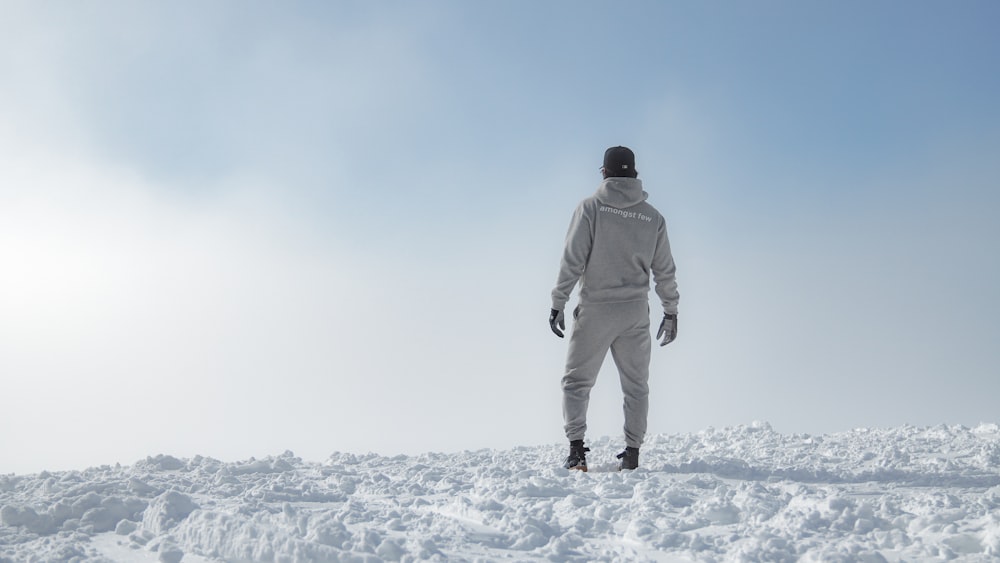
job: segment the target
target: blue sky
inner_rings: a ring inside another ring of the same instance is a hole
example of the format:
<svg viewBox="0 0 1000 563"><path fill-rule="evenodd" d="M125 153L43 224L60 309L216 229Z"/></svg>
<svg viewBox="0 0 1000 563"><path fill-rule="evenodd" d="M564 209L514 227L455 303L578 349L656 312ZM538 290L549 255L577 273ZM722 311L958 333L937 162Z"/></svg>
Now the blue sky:
<svg viewBox="0 0 1000 563"><path fill-rule="evenodd" d="M654 355L650 431L671 433L763 420L786 432L828 432L864 426L996 422L1000 267L999 151L1000 43L994 33L1000 10L991 2L933 3L430 2L246 3L10 3L0 24L0 379L4 395L0 436L0 473L132 461L158 452L236 459L291 450L313 460L335 451L415 452L562 442L558 384L566 348L545 323L565 230L576 202L596 190L604 148L630 145L651 201L667 217L682 294L679 341ZM620 392L609 362L591 400L591 436L620 434Z"/></svg>

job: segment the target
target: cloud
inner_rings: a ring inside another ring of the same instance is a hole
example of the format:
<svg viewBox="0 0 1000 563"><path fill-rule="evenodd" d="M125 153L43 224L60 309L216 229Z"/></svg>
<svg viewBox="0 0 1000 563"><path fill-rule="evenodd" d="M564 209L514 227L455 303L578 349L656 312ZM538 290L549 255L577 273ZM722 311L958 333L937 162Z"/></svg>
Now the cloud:
<svg viewBox="0 0 1000 563"><path fill-rule="evenodd" d="M234 27L221 25L220 13L192 15L134 6L110 18L85 8L74 16L20 13L21 32L5 35L4 83L0 151L0 266L6 274L0 281L0 368L11 395L23 398L4 412L2 422L24 430L3 436L4 467L32 470L131 460L160 451L234 458L291 449L317 459L336 448L392 451L471 447L537 435L539 426L528 419L502 429L495 424L509 406L540 400L537 357L546 354L524 326L537 286L541 319L551 274L547 260L542 283L518 271L541 250L528 232L513 237L492 217L480 215L453 203L467 183L450 185L399 167L397 134L415 125L432 78L409 39L422 28L395 18L347 22L327 28L300 16L268 20L258 14ZM458 241L446 225L466 227L471 236ZM529 207L512 220L540 217L541 208ZM387 195L384 184L409 177L404 186ZM503 400L484 404L488 389ZM49 43L35 40L50 34L58 39ZM475 188L494 194L482 181Z"/></svg>
<svg viewBox="0 0 1000 563"><path fill-rule="evenodd" d="M360 316L373 297L353 272L365 269L365 258L332 242L311 239L276 202L246 195L220 198L212 202L173 196L130 173L42 154L30 157L21 151L0 175L0 264L5 274L0 281L0 370L12 396L20 397L3 412L7 428L31 420L21 435L4 435L25 445L44 442L53 449L39 459L56 461L73 449L74 436L59 433L72 419L93 432L87 438L97 454L121 448L102 428L116 434L136 434L137 442L124 452L169 445L206 446L197 434L199 427L213 444L268 410L264 380L286 382L291 388L338 364L351 372L350 345ZM172 439L171 428L183 429ZM138 435L151 437L144 445Z"/></svg>
<svg viewBox="0 0 1000 563"><path fill-rule="evenodd" d="M513 233L495 226L453 243L426 230L408 239L406 229L389 231L382 240L333 236L301 209L300 202L277 197L275 187L246 177L219 184L209 197L171 188L129 168L96 159L62 155L0 137L0 270L0 373L4 374L5 393L20 398L3 411L0 423L20 430L2 435L3 467L23 471L134 460L158 452L234 459L290 449L316 460L335 450L419 451L523 444L558 438L558 377L563 349L548 339L544 319L564 224L553 226L551 244L540 244L532 232ZM531 207L508 220L536 221L543 208ZM533 413L498 425L515 408ZM437 221L475 222L445 213Z"/></svg>
<svg viewBox="0 0 1000 563"><path fill-rule="evenodd" d="M48 142L71 139L108 161L126 162L157 180L203 186L240 173L280 180L287 189L329 189L331 180L341 176L345 162L358 166L358 160L391 143L390 129L397 132L426 103L433 74L418 43L428 24L423 17L386 17L334 7L294 11L224 4L209 6L138 6L125 3L96 6L77 6L55 14L41 8L26 8L8 18L0 62L3 106L16 132Z"/></svg>

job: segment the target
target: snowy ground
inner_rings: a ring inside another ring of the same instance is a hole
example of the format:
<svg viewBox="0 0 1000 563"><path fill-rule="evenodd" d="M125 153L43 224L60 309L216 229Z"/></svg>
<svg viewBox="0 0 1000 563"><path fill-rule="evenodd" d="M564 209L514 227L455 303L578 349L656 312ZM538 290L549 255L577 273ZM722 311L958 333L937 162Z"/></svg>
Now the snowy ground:
<svg viewBox="0 0 1000 563"><path fill-rule="evenodd" d="M17 561L309 561L516 560L593 561L597 560L712 561L995 561L1000 560L1000 426L910 428L905 427L817 436L779 434L764 423L692 434L651 436L643 449L640 470L620 473L614 470L619 443L605 439L590 444L590 473L561 470L565 445L402 457L336 453L323 463L304 462L289 452L273 458L230 463L199 457L185 461L160 455L126 467L103 467L71 472L0 476L0 562Z"/></svg>

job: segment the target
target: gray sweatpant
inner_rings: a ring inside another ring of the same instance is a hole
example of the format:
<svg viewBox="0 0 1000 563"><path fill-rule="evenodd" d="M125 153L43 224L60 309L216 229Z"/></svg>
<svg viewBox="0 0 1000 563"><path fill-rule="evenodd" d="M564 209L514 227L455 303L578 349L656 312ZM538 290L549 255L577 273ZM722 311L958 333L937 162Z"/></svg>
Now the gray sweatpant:
<svg viewBox="0 0 1000 563"><path fill-rule="evenodd" d="M562 380L565 432L569 440L583 439L586 431L586 419L590 392L609 349L619 372L624 399L624 430L626 445L638 448L642 443L647 427L648 403L648 382L651 342L648 302L643 301L580 305L574 313L575 321L570 339L565 374Z"/></svg>

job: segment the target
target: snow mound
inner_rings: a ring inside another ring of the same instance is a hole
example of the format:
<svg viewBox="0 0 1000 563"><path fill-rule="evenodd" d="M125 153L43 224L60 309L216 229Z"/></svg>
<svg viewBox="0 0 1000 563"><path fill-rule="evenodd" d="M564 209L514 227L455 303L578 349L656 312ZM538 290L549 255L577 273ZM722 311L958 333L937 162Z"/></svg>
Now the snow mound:
<svg viewBox="0 0 1000 563"><path fill-rule="evenodd" d="M228 463L204 457L183 460L163 455L147 458L129 467L104 467L58 473L0 476L0 563L27 561L250 561L313 562L317 561L516 560L593 561L633 560L858 561L944 560L993 561L1000 557L1000 426L864 429L822 436L780 434L764 422L691 434L650 436L642 450L639 471L617 473L614 457L622 445L605 437L590 444L590 473L561 470L565 445L398 457L336 453L323 463L305 462L288 451L279 456Z"/></svg>

